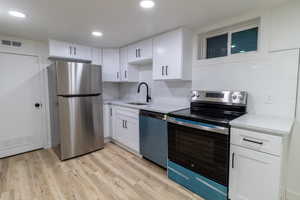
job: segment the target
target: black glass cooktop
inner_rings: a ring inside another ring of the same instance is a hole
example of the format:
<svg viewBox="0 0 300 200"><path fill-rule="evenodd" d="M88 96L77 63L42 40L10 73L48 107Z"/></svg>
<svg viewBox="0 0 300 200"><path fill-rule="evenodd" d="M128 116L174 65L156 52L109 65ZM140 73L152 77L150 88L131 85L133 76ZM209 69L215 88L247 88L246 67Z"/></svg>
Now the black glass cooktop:
<svg viewBox="0 0 300 200"><path fill-rule="evenodd" d="M244 112L240 112L231 110L211 109L199 109L188 108L190 109L185 109L177 111L170 113L169 114L170 117L175 117L184 119L189 120L196 121L213 124L228 127L230 121L239 117L244 114L246 113Z"/></svg>

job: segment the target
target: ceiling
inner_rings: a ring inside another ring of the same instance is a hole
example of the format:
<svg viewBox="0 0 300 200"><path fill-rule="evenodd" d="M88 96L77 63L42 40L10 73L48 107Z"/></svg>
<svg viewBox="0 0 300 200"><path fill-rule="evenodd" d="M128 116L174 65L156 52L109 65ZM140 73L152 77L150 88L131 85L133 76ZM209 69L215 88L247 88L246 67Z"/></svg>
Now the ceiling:
<svg viewBox="0 0 300 200"><path fill-rule="evenodd" d="M49 38L93 46L98 47L115 47L124 45L183 25L193 28L228 17L234 16L250 10L264 7L268 7L288 0L285 0L200 0L155 0L156 6L150 10L146 10L139 7L139 0L0 0L0 33L3 34L17 36L29 39L40 40L46 40ZM13 18L7 14L8 10L17 10L23 12L27 15L27 19L19 19ZM100 38L96 38L90 35L93 30L102 31L104 35Z"/></svg>

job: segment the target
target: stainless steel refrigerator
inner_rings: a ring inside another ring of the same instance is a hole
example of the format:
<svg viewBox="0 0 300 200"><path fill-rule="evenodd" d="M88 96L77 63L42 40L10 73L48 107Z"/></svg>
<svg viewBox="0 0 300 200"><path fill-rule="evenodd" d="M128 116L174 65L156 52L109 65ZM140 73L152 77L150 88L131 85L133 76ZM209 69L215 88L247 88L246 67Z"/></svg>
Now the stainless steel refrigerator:
<svg viewBox="0 0 300 200"><path fill-rule="evenodd" d="M52 145L55 152L61 160L65 160L104 148L103 123L103 108L102 91L101 66L99 66L83 63L56 61L55 63L48 67L48 76L50 108L51 130Z"/></svg>

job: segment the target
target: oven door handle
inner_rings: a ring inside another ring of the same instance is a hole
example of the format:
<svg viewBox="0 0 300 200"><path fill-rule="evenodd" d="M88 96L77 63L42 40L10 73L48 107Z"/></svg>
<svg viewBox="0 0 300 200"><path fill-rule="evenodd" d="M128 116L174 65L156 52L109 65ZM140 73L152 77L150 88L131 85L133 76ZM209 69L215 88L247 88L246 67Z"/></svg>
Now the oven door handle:
<svg viewBox="0 0 300 200"><path fill-rule="evenodd" d="M198 129L207 131L212 132L214 132L222 134L229 135L229 129L225 127L217 126L203 123L199 122L194 122L193 124L192 120L190 123L188 120L182 120L171 117L167 117L167 121L170 123L171 123L188 127Z"/></svg>

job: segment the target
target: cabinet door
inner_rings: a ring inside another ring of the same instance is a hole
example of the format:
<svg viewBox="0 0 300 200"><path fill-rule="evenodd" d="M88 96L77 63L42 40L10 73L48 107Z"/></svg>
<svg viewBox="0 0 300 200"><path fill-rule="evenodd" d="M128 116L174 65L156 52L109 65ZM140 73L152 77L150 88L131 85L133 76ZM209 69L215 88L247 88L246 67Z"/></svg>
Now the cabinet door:
<svg viewBox="0 0 300 200"><path fill-rule="evenodd" d="M128 48L126 47L124 47L120 49L120 65L121 81L124 82L138 82L139 80L139 73L138 66L132 65L133 64L128 64Z"/></svg>
<svg viewBox="0 0 300 200"><path fill-rule="evenodd" d="M110 82L117 82L121 80L119 61L119 49L103 49L103 58L102 56L103 62L103 67L102 75L103 81Z"/></svg>
<svg viewBox="0 0 300 200"><path fill-rule="evenodd" d="M92 48L92 64L97 65L102 65L102 49L98 48Z"/></svg>
<svg viewBox="0 0 300 200"><path fill-rule="evenodd" d="M125 145L139 153L140 152L140 148L139 131L139 120L131 117L126 116L124 119L125 119L124 126L125 124L125 134L126 138L124 138Z"/></svg>
<svg viewBox="0 0 300 200"><path fill-rule="evenodd" d="M68 43L58 41L54 40L49 40L49 57L69 58L72 57L72 52L71 45Z"/></svg>
<svg viewBox="0 0 300 200"><path fill-rule="evenodd" d="M175 31L169 32L161 35L154 38L153 45L154 50L153 51L154 55L153 56L153 78L157 80L158 79L182 79L182 42L183 44L182 32L180 29Z"/></svg>
<svg viewBox="0 0 300 200"><path fill-rule="evenodd" d="M152 59L153 55L153 39L151 39L153 38L142 41L139 43L138 44L138 53L139 59L149 60Z"/></svg>
<svg viewBox="0 0 300 200"><path fill-rule="evenodd" d="M121 80L123 81L127 81L128 79L128 51L127 47L124 47L120 49L120 64Z"/></svg>
<svg viewBox="0 0 300 200"><path fill-rule="evenodd" d="M83 60L93 60L91 59L92 55L92 49L89 47L74 44L73 47L74 52L74 56L76 59Z"/></svg>
<svg viewBox="0 0 300 200"><path fill-rule="evenodd" d="M153 41L152 39L148 39L134 44L129 46L128 49L128 63L133 64L144 64L151 63L153 55Z"/></svg>
<svg viewBox="0 0 300 200"><path fill-rule="evenodd" d="M229 181L229 198L232 200L256 200L260 199L267 200L280 200L280 157L273 156L265 153L258 152L244 148L233 145L231 145L231 163Z"/></svg>
<svg viewBox="0 0 300 200"><path fill-rule="evenodd" d="M138 60L138 45L137 43L135 44L129 45L128 48L128 62L130 63L134 62Z"/></svg>
<svg viewBox="0 0 300 200"><path fill-rule="evenodd" d="M104 122L103 121L104 134L104 138L110 138L112 134L111 135L112 129L112 109L110 105L106 104L104 106L103 118Z"/></svg>

